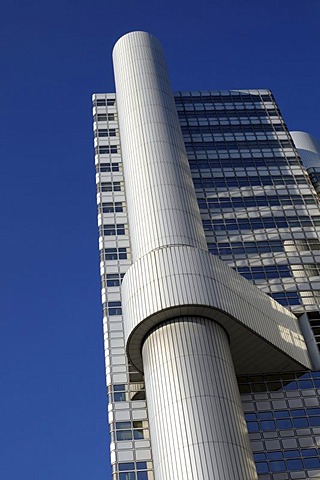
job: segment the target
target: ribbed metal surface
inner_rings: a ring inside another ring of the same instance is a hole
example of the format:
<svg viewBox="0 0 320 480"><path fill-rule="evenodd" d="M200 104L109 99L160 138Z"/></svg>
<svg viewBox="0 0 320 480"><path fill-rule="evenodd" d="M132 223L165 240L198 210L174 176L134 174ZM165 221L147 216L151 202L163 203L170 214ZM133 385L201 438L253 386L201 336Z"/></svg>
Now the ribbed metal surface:
<svg viewBox="0 0 320 480"><path fill-rule="evenodd" d="M299 131L291 131L290 133L305 168L308 169L312 167L320 168L320 142L314 138L309 134L305 132Z"/></svg>
<svg viewBox="0 0 320 480"><path fill-rule="evenodd" d="M157 480L249 480L257 478L251 451L227 337L223 329L212 321L195 317L180 317L161 326L148 336L143 347L143 355L149 416L155 467L155 476Z"/></svg>
<svg viewBox="0 0 320 480"><path fill-rule="evenodd" d="M120 131L129 219L132 253L134 261L153 249L170 244L184 244L207 249L204 233L178 118L161 47L157 39L144 32L133 32L119 39L114 49L113 55Z"/></svg>
<svg viewBox="0 0 320 480"><path fill-rule="evenodd" d="M281 371L310 366L306 345L295 316L238 274L218 258L205 251L182 245L159 249L152 252L133 264L126 274L122 285L124 316L124 323L128 354L135 365L142 370L141 351L141 341L148 331L157 324L180 314L201 315L221 323L228 332L231 340L231 349L237 374L265 372L271 368Z"/></svg>

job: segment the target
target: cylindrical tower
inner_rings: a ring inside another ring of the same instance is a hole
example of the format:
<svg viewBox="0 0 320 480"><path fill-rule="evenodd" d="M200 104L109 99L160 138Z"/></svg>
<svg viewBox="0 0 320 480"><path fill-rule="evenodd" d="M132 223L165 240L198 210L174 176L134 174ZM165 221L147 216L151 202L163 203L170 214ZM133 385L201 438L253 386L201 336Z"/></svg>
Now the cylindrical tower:
<svg viewBox="0 0 320 480"><path fill-rule="evenodd" d="M123 158L133 262L154 249L169 245L188 245L207 250L207 246L201 220L181 130L167 72L165 61L159 41L151 35L144 32L132 32L121 38L114 47L113 56L122 153Z"/></svg>
<svg viewBox="0 0 320 480"><path fill-rule="evenodd" d="M150 430L154 459L156 480L252 480L257 478L240 401L227 335L220 325L200 315L194 315L178 316L173 311L169 320L147 330L142 352L148 406L150 415ZM208 259L207 247L177 114L161 47L157 39L144 32L134 32L124 36L117 43L113 52L119 121L130 230L134 262L149 256L151 266L141 270L140 275L151 281L157 266L156 256L161 255L160 269L165 268L169 258L178 265L183 255L187 266L199 252L202 263ZM177 297L184 296L184 305L191 301L192 293L189 287L177 278ZM155 295L161 301L162 292L158 290ZM183 275L184 267L179 267L179 273Z"/></svg>
<svg viewBox="0 0 320 480"><path fill-rule="evenodd" d="M145 380L147 387L149 420L156 471L156 479L229 479L255 479L256 475L239 393L229 346L229 341L226 333L220 325L205 318L186 316L175 318L155 328L148 336L143 345L143 357Z"/></svg>

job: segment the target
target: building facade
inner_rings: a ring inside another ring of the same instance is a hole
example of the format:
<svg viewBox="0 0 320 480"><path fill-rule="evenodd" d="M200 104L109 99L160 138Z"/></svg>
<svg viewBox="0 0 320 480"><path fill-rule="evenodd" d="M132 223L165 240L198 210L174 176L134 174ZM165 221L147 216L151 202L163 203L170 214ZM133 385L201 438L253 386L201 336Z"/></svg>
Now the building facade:
<svg viewBox="0 0 320 480"><path fill-rule="evenodd" d="M228 479L248 479L275 480L320 478L320 414L319 393L320 385L318 339L320 332L320 211L318 197L272 95L268 90L180 92L172 95L161 49L155 38L143 32L134 32L121 38L114 49L116 94L93 94L96 176L104 326L113 480Z"/></svg>

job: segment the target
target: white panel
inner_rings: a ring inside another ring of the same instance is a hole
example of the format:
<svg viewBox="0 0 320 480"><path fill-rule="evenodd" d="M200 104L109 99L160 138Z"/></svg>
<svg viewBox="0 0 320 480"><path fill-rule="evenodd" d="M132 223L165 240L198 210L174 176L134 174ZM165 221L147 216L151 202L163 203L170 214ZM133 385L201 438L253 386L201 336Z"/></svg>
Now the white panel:
<svg viewBox="0 0 320 480"><path fill-rule="evenodd" d="M156 480L180 480L227 479L248 480L257 478L248 437L227 337L223 329L212 321L194 317L181 317L162 325L149 335L143 346L143 355L151 437L152 437L155 474Z"/></svg>

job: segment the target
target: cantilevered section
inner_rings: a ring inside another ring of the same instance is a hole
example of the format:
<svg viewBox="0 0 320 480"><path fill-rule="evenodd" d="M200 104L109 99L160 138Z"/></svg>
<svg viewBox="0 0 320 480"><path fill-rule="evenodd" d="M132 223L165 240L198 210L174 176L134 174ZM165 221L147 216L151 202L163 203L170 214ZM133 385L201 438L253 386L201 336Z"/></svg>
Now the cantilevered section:
<svg viewBox="0 0 320 480"><path fill-rule="evenodd" d="M221 325L227 332L230 339L230 346L235 368L237 374L260 373L274 371L288 371L311 368L305 342L300 330L297 319L292 313L265 294L219 259L205 251L186 246L169 246L151 252L132 265L124 278L122 292L128 355L138 369L143 370L141 351L143 340L148 331L166 320L181 315L196 315L212 319Z"/></svg>

